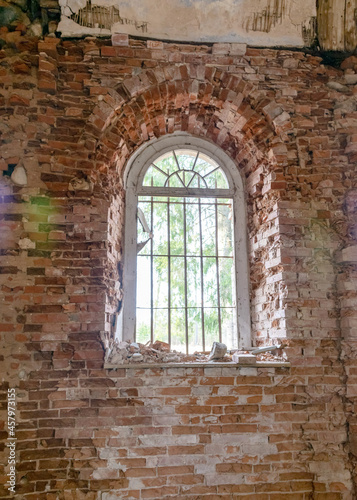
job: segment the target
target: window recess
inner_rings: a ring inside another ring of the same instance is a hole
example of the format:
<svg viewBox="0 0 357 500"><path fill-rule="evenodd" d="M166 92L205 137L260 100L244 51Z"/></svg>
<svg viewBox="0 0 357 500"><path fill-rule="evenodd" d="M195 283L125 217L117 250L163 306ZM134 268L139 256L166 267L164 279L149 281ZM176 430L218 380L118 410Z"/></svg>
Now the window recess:
<svg viewBox="0 0 357 500"><path fill-rule="evenodd" d="M133 168L137 170L136 180L131 168L128 177L126 229L124 275L124 305L120 337L143 343L159 340L169 343L172 350L189 353L210 350L214 341L224 342L230 349L250 347L249 308L245 216L240 176L230 159L230 170L218 155L207 150L206 141L194 140L206 146L202 148L196 145L168 147L160 154L156 147L137 162L133 160ZM234 183L234 175L239 177L239 183Z"/></svg>

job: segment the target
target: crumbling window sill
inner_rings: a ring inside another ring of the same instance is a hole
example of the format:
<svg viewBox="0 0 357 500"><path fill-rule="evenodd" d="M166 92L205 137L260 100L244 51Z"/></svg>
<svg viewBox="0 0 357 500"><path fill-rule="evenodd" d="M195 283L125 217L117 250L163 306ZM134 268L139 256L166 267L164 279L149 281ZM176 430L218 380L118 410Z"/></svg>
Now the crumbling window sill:
<svg viewBox="0 0 357 500"><path fill-rule="evenodd" d="M196 367L210 368L223 367L228 368L267 368L276 367L278 368L283 367L290 368L290 362L276 361L258 361L255 363L245 363L223 362L216 361L218 362L200 362L166 363L149 363L135 362L118 364L108 363L104 363L104 369L119 369L123 368L130 369L175 368L198 368Z"/></svg>

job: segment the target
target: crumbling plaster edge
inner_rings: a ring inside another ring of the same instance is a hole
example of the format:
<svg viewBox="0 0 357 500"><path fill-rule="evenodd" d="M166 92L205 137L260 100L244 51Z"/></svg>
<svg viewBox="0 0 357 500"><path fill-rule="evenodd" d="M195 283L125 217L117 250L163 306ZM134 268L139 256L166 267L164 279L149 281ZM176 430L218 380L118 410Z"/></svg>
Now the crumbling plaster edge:
<svg viewBox="0 0 357 500"><path fill-rule="evenodd" d="M117 364L109 363L104 363L104 369L120 369L124 368L128 369L172 368L195 368L199 367L206 368L215 368L219 367L230 368L269 368L273 367L282 368L290 368L291 366L290 362L261 362L246 364L242 364L230 362L197 363L194 362L190 363L136 363Z"/></svg>

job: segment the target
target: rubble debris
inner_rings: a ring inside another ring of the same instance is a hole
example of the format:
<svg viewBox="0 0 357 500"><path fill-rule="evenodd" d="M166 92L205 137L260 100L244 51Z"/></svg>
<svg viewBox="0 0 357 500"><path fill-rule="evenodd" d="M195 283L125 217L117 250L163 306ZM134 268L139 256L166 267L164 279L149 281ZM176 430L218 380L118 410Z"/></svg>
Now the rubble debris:
<svg viewBox="0 0 357 500"><path fill-rule="evenodd" d="M232 361L235 363L243 364L247 364L251 365L252 364L256 364L257 360L256 356L252 354L248 353L243 353L235 352L232 357Z"/></svg>
<svg viewBox="0 0 357 500"><path fill-rule="evenodd" d="M280 344L279 346L274 344L273 346L269 346L261 347L257 348L250 352L254 355L259 354L265 352L274 351L281 348Z"/></svg>
<svg viewBox="0 0 357 500"><path fill-rule="evenodd" d="M155 364L166 363L208 363L220 362L246 364L254 364L258 361L283 362L287 360L285 353L282 352L282 346L270 346L263 348L255 349L260 352L254 356L254 351L238 350L228 353L226 344L215 342L214 341L211 352L196 352L192 354L187 354L174 350L170 350L170 344L156 339L154 343L148 342L144 344L137 342L114 342L106 351L106 362L112 364L149 363ZM270 352L273 348L277 351L274 355Z"/></svg>
<svg viewBox="0 0 357 500"><path fill-rule="evenodd" d="M216 360L224 358L225 355L227 351L227 347L225 344L217 342L213 342L212 349L210 354L207 360L211 360L215 359Z"/></svg>

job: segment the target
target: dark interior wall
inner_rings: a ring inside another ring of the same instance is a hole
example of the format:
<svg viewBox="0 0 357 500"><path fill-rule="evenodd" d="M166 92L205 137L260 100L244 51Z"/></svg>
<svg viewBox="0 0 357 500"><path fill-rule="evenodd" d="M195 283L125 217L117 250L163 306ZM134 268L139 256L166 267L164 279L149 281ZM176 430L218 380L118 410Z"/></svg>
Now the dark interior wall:
<svg viewBox="0 0 357 500"><path fill-rule="evenodd" d="M61 41L51 37L37 43L25 39L1 51L1 157L2 245L1 290L3 295L1 344L3 360L3 389L17 388L17 496L28 499L170 498L354 499L355 424L356 240L355 224L356 156L356 93L347 76L356 74L356 58L346 59L341 70L323 66L321 59L295 51L255 49L221 43L210 47L121 39L119 47L106 40ZM127 160L140 144L178 129L218 144L235 162L245 180L250 248L253 334L255 344L284 339L291 367L233 367L104 369L103 331L109 331L123 291L115 287L120 271L124 195L121 177ZM2 496L11 496L4 483ZM1 453L7 464L8 448Z"/></svg>

